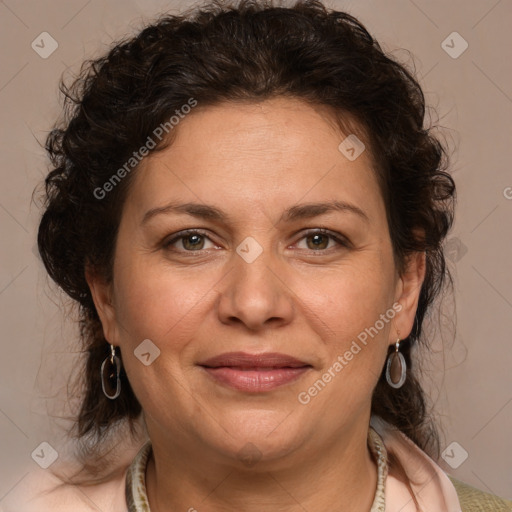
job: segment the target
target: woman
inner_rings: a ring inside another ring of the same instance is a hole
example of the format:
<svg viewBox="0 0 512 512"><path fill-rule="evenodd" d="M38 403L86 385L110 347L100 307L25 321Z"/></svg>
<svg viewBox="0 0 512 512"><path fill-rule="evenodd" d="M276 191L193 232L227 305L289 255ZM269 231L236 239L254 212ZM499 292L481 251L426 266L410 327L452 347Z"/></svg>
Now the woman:
<svg viewBox="0 0 512 512"><path fill-rule="evenodd" d="M448 173L445 147L423 126L425 110L423 91L409 71L386 55L361 24L348 14L328 10L318 1L300 2L286 9L247 0L235 7L214 3L178 16L166 16L86 67L67 95L68 119L48 137L47 146L54 167L46 179L46 202L37 242L48 273L80 307L82 337L87 357L84 396L76 427L80 438L97 440L118 435L127 424L135 435L140 418L147 433L147 442L117 477L97 479L94 503L102 500L101 510L167 511L298 510L407 511L512 510L511 503L481 492L448 476L435 462L439 455L437 432L426 411L424 394L416 375L417 358L414 349L422 338L422 321L448 277L441 245L452 223L455 186ZM89 510L88 500L76 498L72 510ZM65 501L54 498L51 509L58 509Z"/></svg>

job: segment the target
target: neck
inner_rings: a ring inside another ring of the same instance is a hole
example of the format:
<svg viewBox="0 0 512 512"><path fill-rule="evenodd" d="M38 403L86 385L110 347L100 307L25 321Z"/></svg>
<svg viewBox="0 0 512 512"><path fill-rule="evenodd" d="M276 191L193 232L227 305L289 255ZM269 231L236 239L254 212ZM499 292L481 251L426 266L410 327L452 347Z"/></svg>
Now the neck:
<svg viewBox="0 0 512 512"><path fill-rule="evenodd" d="M289 512L318 512L328 510L364 512L370 511L377 483L377 467L367 445L367 422L363 428L358 425L340 435L327 446L323 445L321 451L315 447L303 447L288 456L286 461L280 459L279 466L257 462L252 468L239 469L239 464L220 462L213 457L205 456L204 451L186 449L183 445L153 442L153 451L148 461L146 476L146 489L152 512L169 512L177 510L207 512L232 512L240 510L247 512L259 512L263 510L285 510Z"/></svg>

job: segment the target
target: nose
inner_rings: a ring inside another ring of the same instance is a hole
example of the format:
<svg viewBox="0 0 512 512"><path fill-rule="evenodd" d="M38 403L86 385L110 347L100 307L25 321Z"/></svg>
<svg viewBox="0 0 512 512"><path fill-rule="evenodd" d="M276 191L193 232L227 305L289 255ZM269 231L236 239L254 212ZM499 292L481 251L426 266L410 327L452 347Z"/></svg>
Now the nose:
<svg viewBox="0 0 512 512"><path fill-rule="evenodd" d="M242 324L248 329L254 331L265 329L271 326L277 327L286 325L292 320L294 312L293 292L287 285L282 261L272 255L270 250L265 250L252 262L247 261L237 253L233 253L230 263L231 268L223 280L217 305L219 320L225 324Z"/></svg>

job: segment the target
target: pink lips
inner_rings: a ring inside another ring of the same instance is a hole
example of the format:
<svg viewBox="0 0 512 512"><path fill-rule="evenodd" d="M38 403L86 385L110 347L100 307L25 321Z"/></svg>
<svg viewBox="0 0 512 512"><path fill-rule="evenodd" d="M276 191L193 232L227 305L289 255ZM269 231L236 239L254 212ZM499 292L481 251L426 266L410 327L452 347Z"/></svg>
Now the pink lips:
<svg viewBox="0 0 512 512"><path fill-rule="evenodd" d="M243 391L254 393L268 391L298 379L301 375L311 368L309 364L287 355L278 353L250 354L242 352L231 352L218 355L205 361L200 364L212 378L221 384Z"/></svg>

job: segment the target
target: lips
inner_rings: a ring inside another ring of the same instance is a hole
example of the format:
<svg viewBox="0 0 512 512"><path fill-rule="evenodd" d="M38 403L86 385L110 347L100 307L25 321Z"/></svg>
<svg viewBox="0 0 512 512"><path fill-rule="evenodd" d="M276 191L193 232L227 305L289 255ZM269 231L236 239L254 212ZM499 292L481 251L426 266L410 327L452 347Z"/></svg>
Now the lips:
<svg viewBox="0 0 512 512"><path fill-rule="evenodd" d="M222 386L250 393L258 393L265 392L295 381L311 368L310 364L287 355L278 353L250 354L242 352L233 352L218 355L199 364L214 381Z"/></svg>
<svg viewBox="0 0 512 512"><path fill-rule="evenodd" d="M243 370L247 370L285 368L297 368L311 366L304 362L287 355L278 353L252 354L241 352L233 352L217 355L199 364L202 366L212 368L227 367L237 368Z"/></svg>

